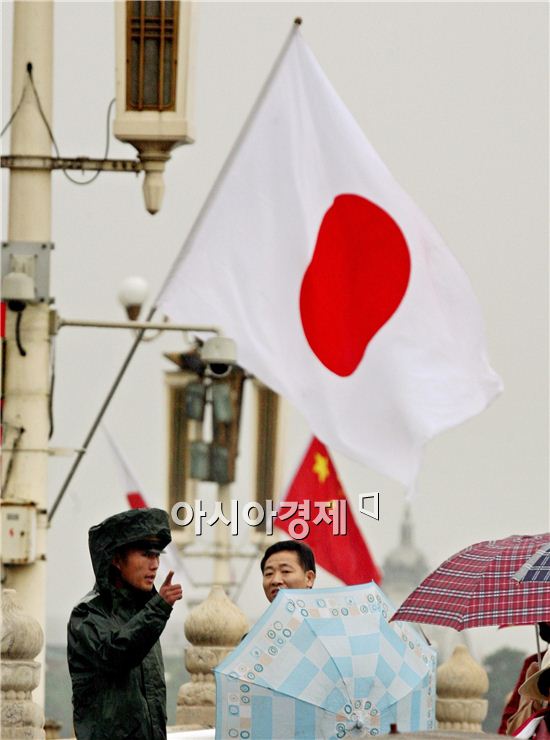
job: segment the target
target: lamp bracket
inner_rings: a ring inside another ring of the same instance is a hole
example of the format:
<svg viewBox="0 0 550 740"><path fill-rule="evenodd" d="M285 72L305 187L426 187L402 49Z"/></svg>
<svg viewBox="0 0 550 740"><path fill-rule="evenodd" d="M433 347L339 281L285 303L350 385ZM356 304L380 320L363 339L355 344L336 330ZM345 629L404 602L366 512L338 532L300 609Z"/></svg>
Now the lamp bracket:
<svg viewBox="0 0 550 740"><path fill-rule="evenodd" d="M6 155L1 157L1 167L11 169L53 170L55 169L85 171L131 172L138 173L145 169L143 162L138 159L133 160L127 159L94 159L86 157L68 158L56 158L45 156L15 155Z"/></svg>

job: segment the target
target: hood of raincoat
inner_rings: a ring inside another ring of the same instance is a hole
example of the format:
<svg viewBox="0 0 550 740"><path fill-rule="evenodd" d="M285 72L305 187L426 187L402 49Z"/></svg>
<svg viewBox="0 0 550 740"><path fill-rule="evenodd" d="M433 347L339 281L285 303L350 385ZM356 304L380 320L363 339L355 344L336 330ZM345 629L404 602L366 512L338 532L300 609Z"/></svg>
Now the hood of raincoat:
<svg viewBox="0 0 550 740"><path fill-rule="evenodd" d="M158 538L160 547L164 548L171 540L170 528L168 515L164 510L153 508L135 509L119 513L90 528L89 533L89 549L98 588L102 591L109 590L110 585L109 572L114 553L117 548L141 540L152 537Z"/></svg>

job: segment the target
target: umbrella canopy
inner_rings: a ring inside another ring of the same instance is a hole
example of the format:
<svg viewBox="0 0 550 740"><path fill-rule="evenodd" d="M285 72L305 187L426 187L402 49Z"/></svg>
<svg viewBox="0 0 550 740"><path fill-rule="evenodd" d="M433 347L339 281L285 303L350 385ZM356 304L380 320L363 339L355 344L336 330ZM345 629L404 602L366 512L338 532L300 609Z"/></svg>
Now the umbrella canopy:
<svg viewBox="0 0 550 740"><path fill-rule="evenodd" d="M521 567L513 576L514 579L524 583L535 582L550 582L550 543L540 547Z"/></svg>
<svg viewBox="0 0 550 740"><path fill-rule="evenodd" d="M504 626L530 624L548 620L550 616L550 589L542 583L520 583L512 577L521 565L544 543L550 545L550 532L538 535L528 536L515 535L501 540L480 542L467 547L444 562L411 593L394 615L393 619L449 626L459 631L466 628L490 625Z"/></svg>
<svg viewBox="0 0 550 740"><path fill-rule="evenodd" d="M240 645L215 670L217 689L216 738L288 739L366 737L387 733L395 721L402 730L434 729L435 725L435 652L411 626L387 622L394 609L373 581L365 585L319 589L282 590Z"/></svg>

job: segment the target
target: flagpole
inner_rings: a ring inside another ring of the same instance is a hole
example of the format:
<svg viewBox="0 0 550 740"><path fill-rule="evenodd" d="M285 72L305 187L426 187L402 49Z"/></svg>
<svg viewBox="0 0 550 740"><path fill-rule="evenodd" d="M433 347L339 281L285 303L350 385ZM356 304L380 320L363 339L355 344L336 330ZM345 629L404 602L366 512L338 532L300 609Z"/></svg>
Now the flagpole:
<svg viewBox="0 0 550 740"><path fill-rule="evenodd" d="M183 245L166 277L154 302L155 309L161 297L174 272L187 254L189 247L194 235L201 225L211 201L223 182L227 173L256 114L264 99L271 84L279 69L289 47L302 23L302 18L296 17L293 22L291 29L247 117L216 178L200 210Z"/></svg>

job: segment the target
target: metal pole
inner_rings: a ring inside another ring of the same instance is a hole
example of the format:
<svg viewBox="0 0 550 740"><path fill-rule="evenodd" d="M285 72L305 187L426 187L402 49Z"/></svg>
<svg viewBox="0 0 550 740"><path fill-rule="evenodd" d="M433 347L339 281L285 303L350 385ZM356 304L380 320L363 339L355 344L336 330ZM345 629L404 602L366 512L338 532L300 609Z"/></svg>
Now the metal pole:
<svg viewBox="0 0 550 740"><path fill-rule="evenodd" d="M221 334L219 327L208 325L200 325L174 324L166 322L138 321L101 321L76 319L75 320L59 318L56 326L56 330L66 327L93 328L125 329L140 330L169 331L192 332L192 331L217 334Z"/></svg>
<svg viewBox="0 0 550 740"><path fill-rule="evenodd" d="M231 573L229 568L230 550L229 542L230 534L228 527L218 522L215 528L214 559L214 568L212 584L222 586L227 592L232 583ZM221 502L223 511L226 513L230 511L230 496L231 486L228 484L218 486L218 500Z"/></svg>
<svg viewBox="0 0 550 740"><path fill-rule="evenodd" d="M542 660L542 654L539 636L538 624L535 624L535 631L537 650L537 657L539 668L540 668Z"/></svg>
<svg viewBox="0 0 550 740"><path fill-rule="evenodd" d="M7 488L3 493L3 498L36 504L37 513L37 551L43 555L33 563L25 565L5 565L5 588L15 588L25 610L35 617L45 631L46 599L46 560L47 452L49 431L48 410L50 352L48 322L48 306L44 303L26 307L21 318L20 336L27 355L22 355L17 346L15 328L16 313L7 311L4 416L7 432L4 444L8 459L13 434L23 427L21 447L42 451L29 454L22 452L15 455ZM52 117L53 2L14 2L12 93L12 110L17 105L27 80L27 66L31 63L34 81L46 116L51 123ZM51 238L51 171L11 170L9 183L8 241L49 242ZM28 89L11 129L11 152L15 155L32 153L42 157L52 155L49 134L42 120L34 98ZM44 704L44 650L38 658L42 665L42 679L35 698L39 704Z"/></svg>

